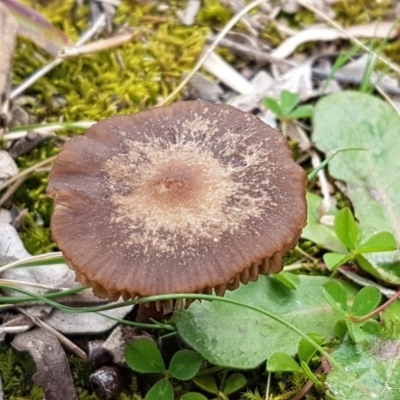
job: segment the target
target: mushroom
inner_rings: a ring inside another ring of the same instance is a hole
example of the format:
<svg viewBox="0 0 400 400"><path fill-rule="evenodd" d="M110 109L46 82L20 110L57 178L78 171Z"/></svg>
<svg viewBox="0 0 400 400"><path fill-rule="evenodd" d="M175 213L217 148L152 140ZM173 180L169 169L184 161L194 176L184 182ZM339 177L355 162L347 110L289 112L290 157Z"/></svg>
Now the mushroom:
<svg viewBox="0 0 400 400"><path fill-rule="evenodd" d="M131 115L111 117L94 125L82 136L76 136L66 143L56 160L51 174L47 192L56 201L51 223L52 235L79 281L86 286L91 286L98 297L116 300L121 296L125 299L172 293L214 293L221 295L243 283L256 280L259 274L276 273L282 270L282 255L295 246L306 220L306 173L294 162L286 140L281 133L265 124L255 116L226 105L220 105L199 101L186 101L163 108L156 108ZM165 313L172 310L172 301L162 303Z"/></svg>

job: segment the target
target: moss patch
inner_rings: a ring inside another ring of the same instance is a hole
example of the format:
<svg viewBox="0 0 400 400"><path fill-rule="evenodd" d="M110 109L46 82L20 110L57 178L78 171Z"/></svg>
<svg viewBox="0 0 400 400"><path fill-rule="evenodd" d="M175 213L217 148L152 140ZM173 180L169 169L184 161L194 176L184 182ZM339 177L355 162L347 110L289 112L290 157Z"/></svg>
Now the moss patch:
<svg viewBox="0 0 400 400"><path fill-rule="evenodd" d="M43 394L42 389L33 383L32 378L32 374L37 370L32 359L27 353L17 352L12 348L1 341L0 346L0 376L2 377L3 389L6 398L10 400L43 400Z"/></svg>
<svg viewBox="0 0 400 400"><path fill-rule="evenodd" d="M346 26L367 23L381 18L390 13L393 7L393 0L383 0L379 1L373 0L342 0L337 2L332 6L336 13L336 19L341 25Z"/></svg>

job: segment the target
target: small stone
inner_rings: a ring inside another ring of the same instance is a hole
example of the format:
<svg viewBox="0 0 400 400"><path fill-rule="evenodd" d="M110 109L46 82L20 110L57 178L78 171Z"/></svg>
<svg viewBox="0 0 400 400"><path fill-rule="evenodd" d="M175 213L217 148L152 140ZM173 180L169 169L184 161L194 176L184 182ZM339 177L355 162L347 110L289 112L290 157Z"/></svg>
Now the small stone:
<svg viewBox="0 0 400 400"><path fill-rule="evenodd" d="M5 151L4 150L0 150L0 184L4 183L7 180L13 176L17 174L18 174L19 170L15 162L9 154Z"/></svg>
<svg viewBox="0 0 400 400"><path fill-rule="evenodd" d="M99 369L90 376L90 381L93 387L93 389L99 398L103 400L111 400L117 398L124 386L125 379L124 372L122 368L117 366L106 366Z"/></svg>

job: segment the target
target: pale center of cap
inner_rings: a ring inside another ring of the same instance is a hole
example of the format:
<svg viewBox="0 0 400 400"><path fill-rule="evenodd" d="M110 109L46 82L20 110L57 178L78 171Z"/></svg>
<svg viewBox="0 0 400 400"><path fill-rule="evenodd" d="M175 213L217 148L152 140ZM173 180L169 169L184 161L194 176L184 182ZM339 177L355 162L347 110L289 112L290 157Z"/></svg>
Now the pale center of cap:
<svg viewBox="0 0 400 400"><path fill-rule="evenodd" d="M229 170L214 158L212 154L194 147L193 143L171 145L169 149L158 149L154 147L141 156L136 165L131 163L126 169L126 161L115 157L107 163L107 169L113 188L112 202L115 208L114 221L124 226L127 231L132 230L131 239L134 243L144 245L156 241L158 246L164 251L172 251L167 242L179 236L185 238L185 242L192 245L201 238L218 238L222 232L232 227L226 217L224 210L234 190L235 184L231 178ZM133 158L137 157L137 143L130 148ZM122 192L118 189L118 181L123 188ZM140 228L140 233L132 232Z"/></svg>
<svg viewBox="0 0 400 400"><path fill-rule="evenodd" d="M278 205L271 201L270 193L275 189L270 185L269 175L274 173L274 166L269 167L268 158L271 150L265 145L267 140L242 146L243 136L230 131L220 134L214 121L199 117L191 121L181 123L180 129L172 139L167 135L160 137L152 137L142 142L132 140L128 142L129 152L116 155L106 163L105 171L108 177L107 184L111 190L112 212L112 221L120 226L126 238L121 245L139 252L154 251L158 254L197 251L196 246L206 239L217 243L225 232L233 234L243 228L243 224L251 218L259 218L265 215L266 209L274 209ZM253 134L249 128L248 135Z"/></svg>
<svg viewBox="0 0 400 400"><path fill-rule="evenodd" d="M170 160L172 162L154 166L154 175L151 177L151 170L148 180L139 190L145 192L155 201L159 201L161 206L164 204L170 207L184 207L188 208L196 206L198 192L202 190L203 183L207 178L207 173L204 169L192 164L182 163L177 160Z"/></svg>

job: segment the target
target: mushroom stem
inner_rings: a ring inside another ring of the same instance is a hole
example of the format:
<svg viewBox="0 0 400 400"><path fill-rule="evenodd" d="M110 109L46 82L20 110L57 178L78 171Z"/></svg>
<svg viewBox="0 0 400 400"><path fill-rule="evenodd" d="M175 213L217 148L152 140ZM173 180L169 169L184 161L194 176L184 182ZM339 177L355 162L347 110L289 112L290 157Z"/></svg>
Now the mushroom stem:
<svg viewBox="0 0 400 400"><path fill-rule="evenodd" d="M137 314L136 318L136 322L149 323L152 319L155 320L159 320L163 318L164 314L162 310L158 310L155 302L150 302L152 303L144 303L139 305Z"/></svg>

